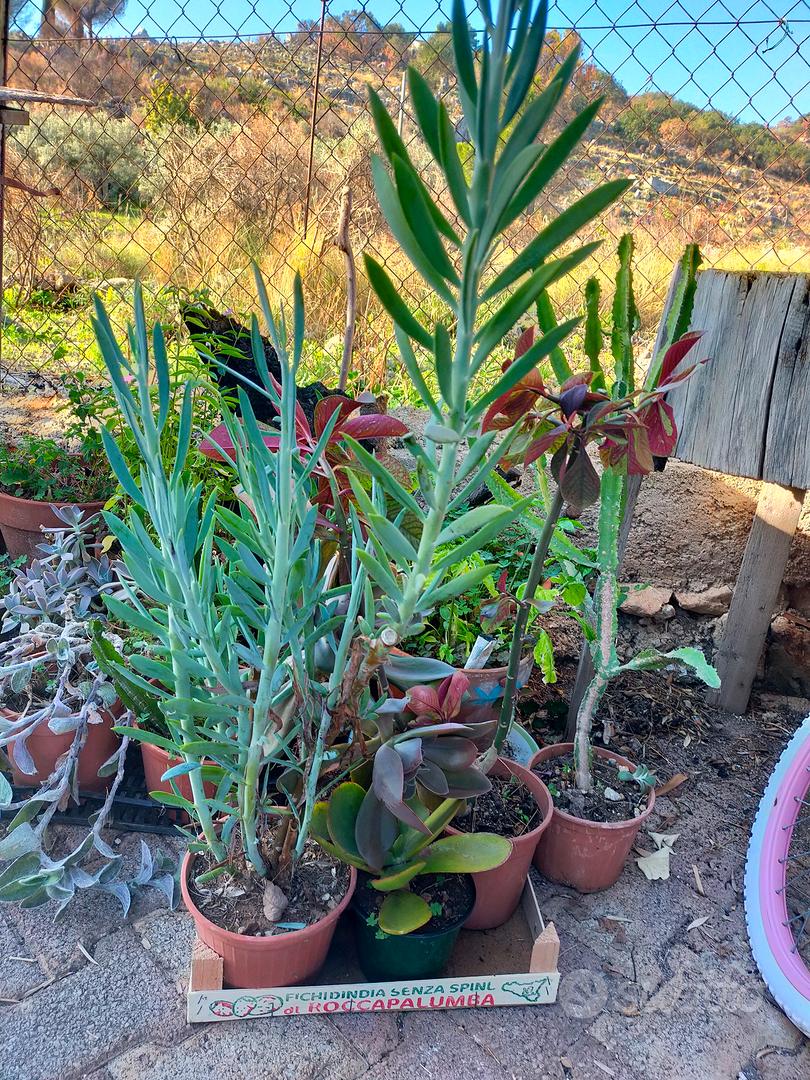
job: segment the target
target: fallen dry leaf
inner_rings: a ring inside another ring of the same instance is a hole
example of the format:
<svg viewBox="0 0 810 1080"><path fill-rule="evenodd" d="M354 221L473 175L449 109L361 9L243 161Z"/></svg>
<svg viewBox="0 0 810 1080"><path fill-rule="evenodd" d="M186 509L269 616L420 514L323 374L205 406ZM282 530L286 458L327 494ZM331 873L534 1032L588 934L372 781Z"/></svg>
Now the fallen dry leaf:
<svg viewBox="0 0 810 1080"><path fill-rule="evenodd" d="M636 859L636 863L649 881L658 880L668 880L670 876L670 859L675 841L679 838L679 834L666 834L650 832L651 837L657 846L657 850L651 853L646 854Z"/></svg>
<svg viewBox="0 0 810 1080"><path fill-rule="evenodd" d="M680 786L689 779L687 774L680 772L675 774L672 778L660 786L655 788L655 794L657 798L667 795Z"/></svg>
<svg viewBox="0 0 810 1080"><path fill-rule="evenodd" d="M697 867L694 863L692 867L696 888L698 894L705 897L705 892L700 874Z"/></svg>
<svg viewBox="0 0 810 1080"><path fill-rule="evenodd" d="M686 931L687 932L702 926L710 919L711 915L707 915L695 919L687 926Z"/></svg>

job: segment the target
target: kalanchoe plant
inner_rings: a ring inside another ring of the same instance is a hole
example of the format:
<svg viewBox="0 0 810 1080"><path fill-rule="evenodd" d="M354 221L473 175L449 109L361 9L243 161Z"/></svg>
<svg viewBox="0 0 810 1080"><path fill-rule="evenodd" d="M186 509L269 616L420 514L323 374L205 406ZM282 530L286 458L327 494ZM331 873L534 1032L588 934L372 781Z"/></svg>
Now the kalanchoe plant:
<svg viewBox="0 0 810 1080"><path fill-rule="evenodd" d="M93 520L83 521L79 513L68 509L59 513L66 526L40 547L41 558L16 573L11 593L5 600L7 624L15 628L0 644L0 699L6 708L0 716L0 745L10 750L22 775L33 775L38 771L26 743L38 729L70 736L69 744L52 771L29 796L16 800L7 779L0 773L0 808L12 817L0 842L0 859L11 862L0 874L0 901L18 901L28 908L56 900L57 916L79 891L93 886L116 895L127 913L132 888L139 884L154 885L174 904L174 887L164 858L158 854L154 861L145 847L140 868L132 882L122 876L123 859L102 836L123 776L127 737L101 769L101 775L115 774L106 797L81 843L61 858L53 858L47 831L55 812L79 800L78 777L79 758L92 726L103 722L118 700L115 689L95 660L93 644L103 596L121 585L107 557L97 559L91 552L89 534ZM107 627L103 628L108 643L122 645L121 639Z"/></svg>
<svg viewBox="0 0 810 1080"><path fill-rule="evenodd" d="M368 790L353 782L342 783L333 792L328 802L318 802L313 817L313 834L321 846L344 862L370 874L370 886L385 895L379 914L379 930L394 935L404 935L422 927L431 920L432 912L427 902L407 887L420 874L468 873L495 868L506 860L511 850L511 842L494 834L482 833L441 837L461 804L457 798L447 798L430 814L413 795L407 796L408 785L413 790L419 770L415 763L419 758L418 737L405 739L401 753L390 747L383 756L384 765L378 767L377 760L389 744L384 744L375 757L374 779ZM409 767L404 783L402 777L406 762ZM393 764L396 757L402 764Z"/></svg>

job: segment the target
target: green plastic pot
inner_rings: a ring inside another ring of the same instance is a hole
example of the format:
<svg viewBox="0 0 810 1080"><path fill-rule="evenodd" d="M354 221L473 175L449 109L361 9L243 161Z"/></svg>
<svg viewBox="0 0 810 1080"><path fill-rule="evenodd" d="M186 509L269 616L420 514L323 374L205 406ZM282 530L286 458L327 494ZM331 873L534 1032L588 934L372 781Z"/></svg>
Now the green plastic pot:
<svg viewBox="0 0 810 1080"><path fill-rule="evenodd" d="M454 923L439 930L431 930L429 925L424 929L401 935L390 935L378 930L378 926L369 926L361 912L357 910L356 901L351 902L358 961L366 977L371 980L387 981L431 978L440 975L448 964L460 931L472 911L477 896L471 875L462 875L467 886L468 902ZM358 880L358 892L365 883Z"/></svg>

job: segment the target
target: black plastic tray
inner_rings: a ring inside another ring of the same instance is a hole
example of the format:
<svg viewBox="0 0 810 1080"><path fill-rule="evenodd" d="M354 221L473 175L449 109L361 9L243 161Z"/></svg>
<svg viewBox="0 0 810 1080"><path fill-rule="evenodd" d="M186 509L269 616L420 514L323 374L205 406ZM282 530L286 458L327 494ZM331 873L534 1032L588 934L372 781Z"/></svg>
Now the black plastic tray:
<svg viewBox="0 0 810 1080"><path fill-rule="evenodd" d="M132 832L143 832L164 835L177 835L172 812L161 806L149 797L146 791L141 754L138 747L129 745L124 776L114 799L112 812L107 820L107 827ZM57 811L52 818L53 822L74 825L86 825L90 816L103 804L106 795L102 792L80 792L80 802L77 806L73 801L64 811ZM13 803L28 798L35 792L32 788L12 786ZM17 811L7 811L6 816L12 816Z"/></svg>

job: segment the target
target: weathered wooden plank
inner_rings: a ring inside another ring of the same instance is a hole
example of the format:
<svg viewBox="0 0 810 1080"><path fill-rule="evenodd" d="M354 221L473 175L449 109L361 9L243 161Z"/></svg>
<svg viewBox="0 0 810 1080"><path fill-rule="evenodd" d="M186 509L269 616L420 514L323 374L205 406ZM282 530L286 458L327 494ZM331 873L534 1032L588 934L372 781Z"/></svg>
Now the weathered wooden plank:
<svg viewBox="0 0 810 1080"><path fill-rule="evenodd" d="M762 470L763 479L790 486L810 489L810 276L798 276L783 332L772 386Z"/></svg>
<svg viewBox="0 0 810 1080"><path fill-rule="evenodd" d="M721 689L710 693L709 700L731 713L742 713L746 709L758 663L776 603L793 536L799 520L805 492L801 489L767 483L761 488L755 516L735 588L724 634L715 662L721 678Z"/></svg>
<svg viewBox="0 0 810 1080"><path fill-rule="evenodd" d="M703 337L690 355L689 360L712 358L691 379L668 395L680 433L674 457L733 475L761 478L772 388L783 336L797 289L804 289L805 279L803 275L742 273L708 270L699 275L691 327L704 331Z"/></svg>

